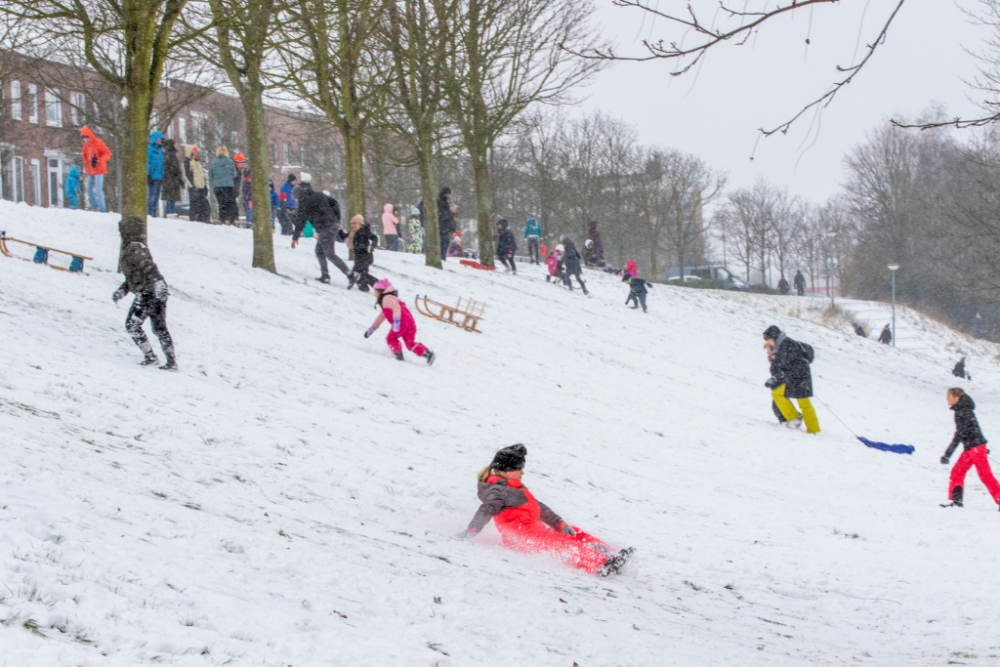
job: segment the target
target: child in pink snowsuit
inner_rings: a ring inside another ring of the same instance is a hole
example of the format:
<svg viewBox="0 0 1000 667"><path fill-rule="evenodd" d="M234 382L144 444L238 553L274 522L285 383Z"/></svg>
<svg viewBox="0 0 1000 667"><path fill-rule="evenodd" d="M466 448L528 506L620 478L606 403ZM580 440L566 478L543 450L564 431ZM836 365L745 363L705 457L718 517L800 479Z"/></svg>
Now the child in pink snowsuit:
<svg viewBox="0 0 1000 667"><path fill-rule="evenodd" d="M426 359L428 364L433 364L435 357L434 353L421 343L416 342L415 338L417 329L415 321L405 304L398 299L398 293L388 279L381 279L373 287L376 298L376 305L381 311L370 328L365 332L365 338L370 337L386 319L392 321L392 328L386 339L388 345L398 360L404 360L400 338L411 352Z"/></svg>

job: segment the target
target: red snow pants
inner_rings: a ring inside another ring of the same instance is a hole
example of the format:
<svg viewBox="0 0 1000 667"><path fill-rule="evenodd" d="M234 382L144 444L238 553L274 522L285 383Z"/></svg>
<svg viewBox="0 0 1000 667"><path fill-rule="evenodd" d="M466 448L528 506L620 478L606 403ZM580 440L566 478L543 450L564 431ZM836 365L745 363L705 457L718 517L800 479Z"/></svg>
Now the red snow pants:
<svg viewBox="0 0 1000 667"><path fill-rule="evenodd" d="M390 330L386 340L389 347L394 353L398 353L402 351L402 347L400 343L401 338L407 349L417 356L422 356L427 349L424 345L415 341L417 329L416 324L408 308L400 301L401 310L400 323L400 329L398 332ZM390 309L383 309L387 320L392 324L392 313Z"/></svg>
<svg viewBox="0 0 1000 667"><path fill-rule="evenodd" d="M502 541L508 548L531 553L550 553L564 563L582 570L590 574L596 574L612 554L616 553L607 544L575 527L576 535L571 536L551 528L539 520L537 523L516 525L506 524L502 526L497 522L497 527L501 534Z"/></svg>
<svg viewBox="0 0 1000 667"><path fill-rule="evenodd" d="M986 445L980 445L962 452L951 471L949 483L949 499L955 487L964 487L965 476L971 467L975 467L980 479L986 487L992 498L1000 505L1000 484L995 477L989 465Z"/></svg>

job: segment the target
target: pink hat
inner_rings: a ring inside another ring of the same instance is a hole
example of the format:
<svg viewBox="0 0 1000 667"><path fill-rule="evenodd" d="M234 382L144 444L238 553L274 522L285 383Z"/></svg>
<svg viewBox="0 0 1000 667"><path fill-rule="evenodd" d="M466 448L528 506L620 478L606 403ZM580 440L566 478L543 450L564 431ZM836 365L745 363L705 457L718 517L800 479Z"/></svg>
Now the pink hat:
<svg viewBox="0 0 1000 667"><path fill-rule="evenodd" d="M393 291L393 286L389 279L384 278L376 282L373 287L375 290L386 291Z"/></svg>

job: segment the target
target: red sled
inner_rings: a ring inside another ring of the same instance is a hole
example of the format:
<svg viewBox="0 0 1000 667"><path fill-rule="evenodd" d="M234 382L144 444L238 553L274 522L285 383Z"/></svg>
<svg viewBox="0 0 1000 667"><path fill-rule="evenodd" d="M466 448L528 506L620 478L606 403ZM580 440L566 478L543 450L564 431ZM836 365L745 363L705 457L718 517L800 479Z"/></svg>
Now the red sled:
<svg viewBox="0 0 1000 667"><path fill-rule="evenodd" d="M460 262L461 265L470 267L476 269L488 271L495 271L495 267L486 266L479 263L475 261L467 259L461 259Z"/></svg>

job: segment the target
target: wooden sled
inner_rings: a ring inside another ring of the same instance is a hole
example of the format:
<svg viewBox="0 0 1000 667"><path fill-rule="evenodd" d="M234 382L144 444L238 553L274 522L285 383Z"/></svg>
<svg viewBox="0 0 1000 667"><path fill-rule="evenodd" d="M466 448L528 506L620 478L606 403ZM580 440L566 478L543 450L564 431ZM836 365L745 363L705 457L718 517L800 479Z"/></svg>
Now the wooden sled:
<svg viewBox="0 0 1000 667"><path fill-rule="evenodd" d="M54 269L71 272L82 272L84 268L84 260L92 260L92 258L77 254L17 239L7 236L5 231L0 231L0 253L7 257L22 259L24 261L32 261L35 263L44 264ZM12 242L24 244L35 248L35 254L32 260L14 255L10 252L7 246L7 242ZM49 264L48 261L50 252L67 255L72 257L69 268L65 268Z"/></svg>
<svg viewBox="0 0 1000 667"><path fill-rule="evenodd" d="M486 266L480 263L473 260L467 259L461 259L460 262L461 265L481 270L490 271L494 271L495 267Z"/></svg>
<svg viewBox="0 0 1000 667"><path fill-rule="evenodd" d="M446 305L429 299L425 296L416 295L414 304L419 313L442 322L452 324L470 332L483 333L477 327L479 321L483 319L485 304L472 300L459 297L457 306Z"/></svg>

